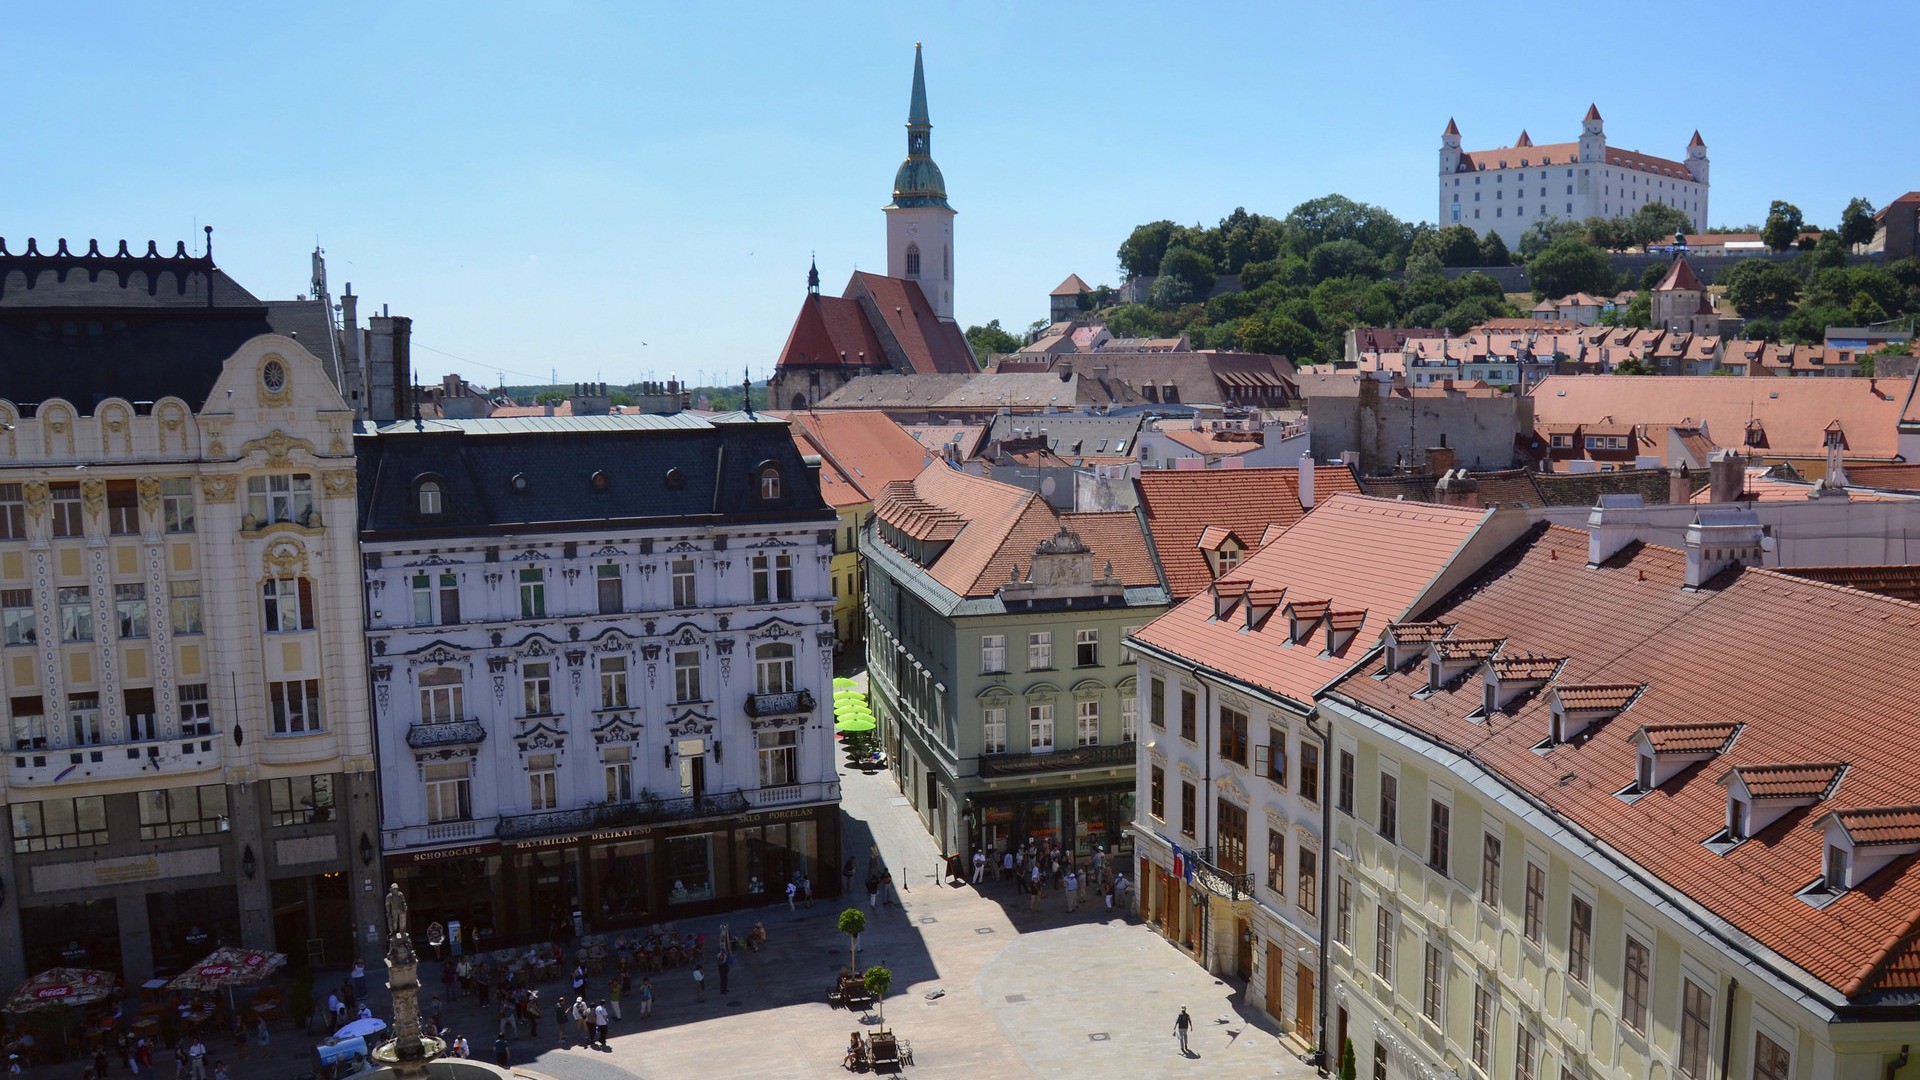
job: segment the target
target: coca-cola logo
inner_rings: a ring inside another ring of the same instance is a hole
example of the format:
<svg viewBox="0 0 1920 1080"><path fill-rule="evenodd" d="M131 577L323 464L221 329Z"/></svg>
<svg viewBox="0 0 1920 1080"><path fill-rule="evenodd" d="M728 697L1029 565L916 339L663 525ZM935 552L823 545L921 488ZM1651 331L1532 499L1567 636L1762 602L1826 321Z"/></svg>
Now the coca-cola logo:
<svg viewBox="0 0 1920 1080"><path fill-rule="evenodd" d="M209 965L200 969L199 973L201 976L210 978L223 976L229 974L232 970L231 965Z"/></svg>
<svg viewBox="0 0 1920 1080"><path fill-rule="evenodd" d="M65 985L43 987L36 992L35 997L41 999L55 999L71 995L73 991L72 987Z"/></svg>

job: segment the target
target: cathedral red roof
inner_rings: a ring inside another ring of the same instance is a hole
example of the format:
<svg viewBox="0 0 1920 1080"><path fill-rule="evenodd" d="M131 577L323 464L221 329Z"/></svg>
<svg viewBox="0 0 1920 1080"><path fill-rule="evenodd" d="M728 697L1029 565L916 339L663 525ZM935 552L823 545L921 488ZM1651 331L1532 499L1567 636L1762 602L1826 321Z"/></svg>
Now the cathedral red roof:
<svg viewBox="0 0 1920 1080"><path fill-rule="evenodd" d="M811 294L806 299L778 360L779 367L837 365L887 367L890 361L857 300Z"/></svg>
<svg viewBox="0 0 1920 1080"><path fill-rule="evenodd" d="M1678 290L1704 292L1704 287L1684 256L1677 256L1667 273L1655 288L1655 292Z"/></svg>

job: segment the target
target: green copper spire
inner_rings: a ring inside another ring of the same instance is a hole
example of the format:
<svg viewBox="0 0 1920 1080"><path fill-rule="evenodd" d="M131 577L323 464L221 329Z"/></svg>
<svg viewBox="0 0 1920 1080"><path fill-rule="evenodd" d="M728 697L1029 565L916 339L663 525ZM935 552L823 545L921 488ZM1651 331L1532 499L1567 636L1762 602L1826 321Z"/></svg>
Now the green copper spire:
<svg viewBox="0 0 1920 1080"><path fill-rule="evenodd" d="M920 44L916 42L916 50L909 118L907 122L908 138L908 154L896 174L891 207L948 207L943 177L930 155L930 122Z"/></svg>

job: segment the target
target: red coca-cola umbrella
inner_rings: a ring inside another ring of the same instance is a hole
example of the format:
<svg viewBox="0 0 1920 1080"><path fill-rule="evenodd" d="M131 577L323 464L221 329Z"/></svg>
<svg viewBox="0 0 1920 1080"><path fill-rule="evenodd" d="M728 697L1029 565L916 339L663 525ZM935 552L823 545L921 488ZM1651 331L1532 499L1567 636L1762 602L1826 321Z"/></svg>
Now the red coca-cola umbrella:
<svg viewBox="0 0 1920 1080"><path fill-rule="evenodd" d="M206 991L258 984L286 964L287 958L284 953L230 946L218 948L168 983L169 989Z"/></svg>
<svg viewBox="0 0 1920 1080"><path fill-rule="evenodd" d="M111 973L90 969L56 967L36 975L17 988L7 1003L6 1011L20 1013L62 1006L86 1005L105 999L113 992L119 980Z"/></svg>

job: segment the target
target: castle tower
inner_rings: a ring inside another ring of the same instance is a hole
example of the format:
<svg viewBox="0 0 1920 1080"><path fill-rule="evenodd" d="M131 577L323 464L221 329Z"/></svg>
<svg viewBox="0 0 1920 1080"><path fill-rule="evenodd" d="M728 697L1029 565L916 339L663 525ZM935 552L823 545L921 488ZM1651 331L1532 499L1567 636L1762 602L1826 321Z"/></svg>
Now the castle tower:
<svg viewBox="0 0 1920 1080"><path fill-rule="evenodd" d="M908 154L895 175L892 201L886 205L888 277L916 280L940 320L953 322L953 210L948 203L943 176L930 155L930 123L920 46L917 42L908 122Z"/></svg>
<svg viewBox="0 0 1920 1080"><path fill-rule="evenodd" d="M1606 143L1603 120L1597 109L1597 104L1590 104L1590 108L1583 119L1582 133L1579 140L1579 157L1582 162L1601 163L1605 161L1605 151Z"/></svg>
<svg viewBox="0 0 1920 1080"><path fill-rule="evenodd" d="M1440 153L1440 174L1444 176L1457 172L1461 159L1461 134L1454 119L1450 118L1443 135Z"/></svg>
<svg viewBox="0 0 1920 1080"><path fill-rule="evenodd" d="M1687 148L1686 166L1695 181L1704 185L1708 183L1709 165L1705 144L1699 132L1696 129Z"/></svg>

